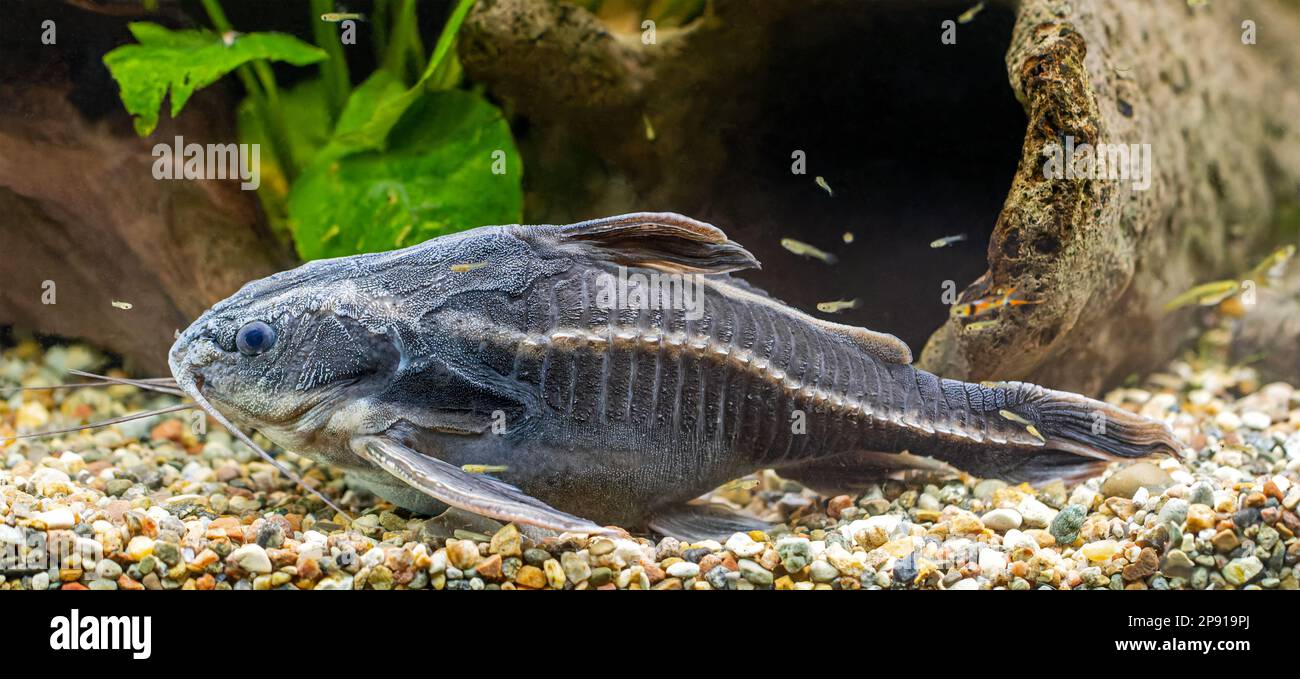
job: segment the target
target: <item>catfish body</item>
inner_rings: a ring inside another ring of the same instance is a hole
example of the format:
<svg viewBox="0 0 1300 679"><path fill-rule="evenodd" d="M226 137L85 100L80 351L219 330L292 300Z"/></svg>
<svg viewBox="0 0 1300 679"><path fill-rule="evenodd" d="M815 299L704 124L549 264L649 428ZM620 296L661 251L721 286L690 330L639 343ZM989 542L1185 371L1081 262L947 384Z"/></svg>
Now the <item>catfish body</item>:
<svg viewBox="0 0 1300 679"><path fill-rule="evenodd" d="M911 367L908 347L892 336L820 320L792 309L729 274L758 263L716 228L672 213L639 213L567 226L485 227L390 253L315 262L249 285L196 321L172 349L173 372L202 376L200 389L225 413L289 449L346 468L383 497L415 510L432 511L441 501L513 521L544 515L544 508L623 526L642 527L728 480L768 467L827 492L854 489L902 469L948 464L981 475L1033 481L1090 474L1114 459L1172 450L1175 443L1164 426L1090 399L1019 382L988 386L943 379ZM254 356L230 348L254 321L276 329L276 345ZM457 472L467 464L503 469L487 478Z"/></svg>

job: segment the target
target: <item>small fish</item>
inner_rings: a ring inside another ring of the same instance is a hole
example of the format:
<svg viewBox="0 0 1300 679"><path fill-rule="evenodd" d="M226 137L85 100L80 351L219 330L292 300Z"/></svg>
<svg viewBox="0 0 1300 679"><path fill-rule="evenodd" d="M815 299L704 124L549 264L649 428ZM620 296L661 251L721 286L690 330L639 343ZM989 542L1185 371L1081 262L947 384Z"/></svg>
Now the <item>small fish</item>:
<svg viewBox="0 0 1300 679"><path fill-rule="evenodd" d="M450 267L451 271L459 273L462 273L481 268L487 265L489 263L485 262L479 262L459 264L455 264Z"/></svg>
<svg viewBox="0 0 1300 679"><path fill-rule="evenodd" d="M654 128L652 125L650 120L647 115L643 114L643 122L647 141L654 142L656 139L656 133Z"/></svg>
<svg viewBox="0 0 1300 679"><path fill-rule="evenodd" d="M1273 281L1281 277L1286 265L1296 252L1296 245L1288 244L1272 252L1254 267L1247 275L1247 279L1263 284Z"/></svg>
<svg viewBox="0 0 1300 679"><path fill-rule="evenodd" d="M1003 409L998 411L1000 416L1008 420L1019 424L1028 426L1032 424L1027 419L1008 410Z"/></svg>
<svg viewBox="0 0 1300 679"><path fill-rule="evenodd" d="M112 302L112 306L119 309L125 310L129 310L133 308L133 304L127 302L114 300Z"/></svg>
<svg viewBox="0 0 1300 679"><path fill-rule="evenodd" d="M819 259L828 264L836 264L837 258L833 255L804 242L789 238L783 238L780 242L781 246L794 254Z"/></svg>
<svg viewBox="0 0 1300 679"><path fill-rule="evenodd" d="M1239 292L1241 284L1236 280L1221 280L1197 285L1177 296L1164 305L1164 311L1172 311L1182 307L1195 304L1202 306L1214 306L1226 300Z"/></svg>
<svg viewBox="0 0 1300 679"><path fill-rule="evenodd" d="M997 320L993 319L980 321L967 324L963 328L964 331L979 331L996 325Z"/></svg>
<svg viewBox="0 0 1300 679"><path fill-rule="evenodd" d="M461 470L467 473L477 474L500 473L508 471L508 465L469 464L461 465Z"/></svg>
<svg viewBox="0 0 1300 679"><path fill-rule="evenodd" d="M833 198L834 194L832 189L827 182L824 177L820 176L815 176L815 183L826 192L830 196Z"/></svg>
<svg viewBox="0 0 1300 679"><path fill-rule="evenodd" d="M935 249L947 247L966 240L967 238L966 234L962 233L962 234L951 235L934 240L930 243L930 247Z"/></svg>
<svg viewBox="0 0 1300 679"><path fill-rule="evenodd" d="M1031 424L1025 426L1026 431L1036 438L1045 443L1046 441L1045 437L1041 434L1035 426Z"/></svg>
<svg viewBox="0 0 1300 679"><path fill-rule="evenodd" d="M981 1L964 12L957 18L958 23L963 24L968 24L982 11L985 5L985 2Z"/></svg>
<svg viewBox="0 0 1300 679"><path fill-rule="evenodd" d="M851 244L855 241L855 236L853 232L847 231L842 235L843 242L847 244Z"/></svg>
<svg viewBox="0 0 1300 679"><path fill-rule="evenodd" d="M325 22L334 23L350 20L365 21L365 15L361 13L345 12L334 12L332 13L326 13L321 15L320 19Z"/></svg>
<svg viewBox="0 0 1300 679"><path fill-rule="evenodd" d="M1035 304L1039 303L1039 300L1025 300L1014 297L1016 288L1012 287L1004 292L1000 290L995 290L993 295L987 296L967 303L954 305L950 310L950 315L955 318L963 318L980 316L999 308Z"/></svg>
<svg viewBox="0 0 1300 679"><path fill-rule="evenodd" d="M848 301L842 300L821 302L817 303L816 308L820 311L826 313L838 313L844 310L857 308L859 301L857 298Z"/></svg>

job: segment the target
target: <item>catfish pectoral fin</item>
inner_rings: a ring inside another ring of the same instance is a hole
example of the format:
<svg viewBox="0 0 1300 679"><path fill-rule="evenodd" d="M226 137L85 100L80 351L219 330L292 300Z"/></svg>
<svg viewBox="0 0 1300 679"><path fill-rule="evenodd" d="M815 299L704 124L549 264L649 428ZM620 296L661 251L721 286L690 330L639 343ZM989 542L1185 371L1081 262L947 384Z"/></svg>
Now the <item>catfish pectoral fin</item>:
<svg viewBox="0 0 1300 679"><path fill-rule="evenodd" d="M700 502L684 504L664 510L656 514L648 523L649 528L659 534L693 542L711 539L725 539L737 532L747 532L753 530L767 531L772 525L755 517L735 512L721 505Z"/></svg>
<svg viewBox="0 0 1300 679"><path fill-rule="evenodd" d="M466 473L457 467L425 454L391 438L379 436L366 436L353 439L352 448L359 455L405 483L448 505L498 520L515 522L563 532L602 534L611 531L587 520L565 513L523 493L520 489L487 475Z"/></svg>

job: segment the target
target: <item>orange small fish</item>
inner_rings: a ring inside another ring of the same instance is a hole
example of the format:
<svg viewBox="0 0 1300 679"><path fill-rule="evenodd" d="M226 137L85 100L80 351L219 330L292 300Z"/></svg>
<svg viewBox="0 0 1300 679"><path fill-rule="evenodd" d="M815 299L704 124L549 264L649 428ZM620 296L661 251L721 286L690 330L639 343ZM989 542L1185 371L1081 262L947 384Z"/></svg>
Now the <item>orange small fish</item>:
<svg viewBox="0 0 1300 679"><path fill-rule="evenodd" d="M1039 300L1028 300L1015 298L1015 288L1011 287L1004 292L1000 289L994 290L994 294L967 303L954 305L950 311L950 315L955 318L964 318L977 317L988 313L998 308L1009 307L1039 303Z"/></svg>

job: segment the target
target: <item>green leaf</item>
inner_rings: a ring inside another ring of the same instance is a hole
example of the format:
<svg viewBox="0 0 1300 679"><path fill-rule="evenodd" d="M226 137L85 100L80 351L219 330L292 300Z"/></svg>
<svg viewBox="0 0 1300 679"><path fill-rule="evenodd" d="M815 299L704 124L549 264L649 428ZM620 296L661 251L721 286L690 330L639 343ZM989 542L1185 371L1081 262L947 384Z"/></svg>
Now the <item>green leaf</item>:
<svg viewBox="0 0 1300 679"><path fill-rule="evenodd" d="M316 153L330 142L331 135L326 86L319 78L304 81L291 88L280 91L280 99L285 119L285 128L288 135L287 142L293 157L305 165L311 162ZM258 193L273 229L279 234L287 231L287 199L289 191L289 181L275 154L262 154L260 182ZM260 144L265 148L271 143L255 100L249 96L240 104L236 112L237 134L241 143Z"/></svg>
<svg viewBox="0 0 1300 679"><path fill-rule="evenodd" d="M138 43L119 47L106 54L103 60L119 87L122 100L127 110L133 115L136 132L141 136L150 135L156 127L163 99L170 89L171 116L178 115L194 91L211 84L244 63L261 59L287 62L301 67L327 58L325 52L291 36L278 33L236 34L227 41L220 35L209 31L189 30L173 31L153 23L137 22L128 26Z"/></svg>
<svg viewBox="0 0 1300 679"><path fill-rule="evenodd" d="M378 69L351 93L336 124L333 137L326 148L321 151L322 157L338 158L349 153L382 148L388 133L409 106L410 102L404 102L398 107L393 107L392 103L409 95L399 77L384 69Z"/></svg>
<svg viewBox="0 0 1300 679"><path fill-rule="evenodd" d="M355 108L352 120L346 129L339 128L337 139L339 144L353 150L382 148L390 131L412 105L428 92L452 88L456 83L447 82L442 70L444 64L456 58L452 49L456 36L468 12L473 5L473 0L458 0L440 36L431 59L419 80L407 90L400 90L400 77L383 69L378 70L358 90L372 84L375 99ZM358 99L356 91L348 103L348 108L353 108L353 102ZM385 75L377 82L373 82L381 73Z"/></svg>
<svg viewBox="0 0 1300 679"><path fill-rule="evenodd" d="M291 190L289 200L290 223L300 255L306 260L405 247L438 236L485 224L519 223L522 209L521 160L507 124L499 110L474 93L452 90L422 95L392 129L385 150L361 152L335 159L320 157L300 175ZM505 174L493 174L494 152L504 153Z"/></svg>

